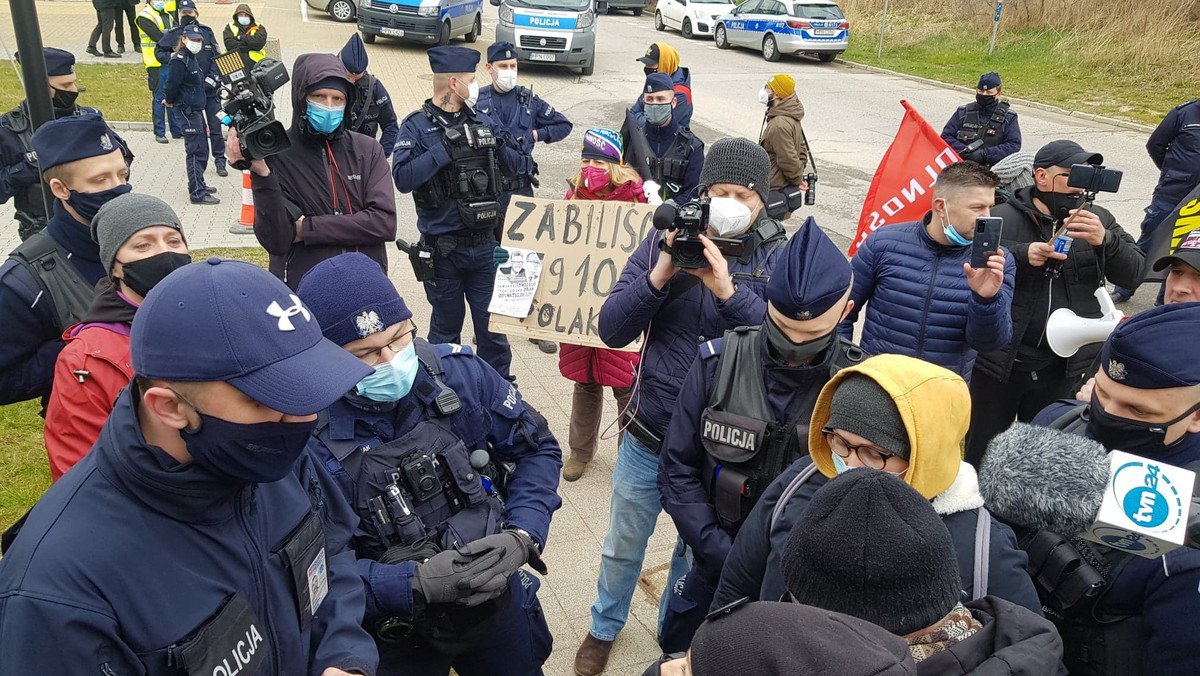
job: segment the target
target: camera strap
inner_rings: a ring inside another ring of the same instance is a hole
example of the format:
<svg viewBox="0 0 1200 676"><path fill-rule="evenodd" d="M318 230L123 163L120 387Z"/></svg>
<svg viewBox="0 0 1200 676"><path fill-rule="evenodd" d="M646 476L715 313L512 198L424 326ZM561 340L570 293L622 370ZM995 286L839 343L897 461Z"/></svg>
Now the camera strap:
<svg viewBox="0 0 1200 676"><path fill-rule="evenodd" d="M813 154L811 146L807 138L802 125L800 127L802 140L804 141L808 163L815 177L818 175L818 170L815 161L815 157Z"/></svg>

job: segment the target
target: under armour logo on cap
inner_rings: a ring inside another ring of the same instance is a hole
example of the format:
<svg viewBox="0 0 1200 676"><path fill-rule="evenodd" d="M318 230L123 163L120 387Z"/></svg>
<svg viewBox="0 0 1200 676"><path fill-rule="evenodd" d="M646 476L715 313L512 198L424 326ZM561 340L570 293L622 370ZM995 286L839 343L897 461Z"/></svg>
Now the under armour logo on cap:
<svg viewBox="0 0 1200 676"><path fill-rule="evenodd" d="M267 307L266 312L270 315L278 318L278 329L283 332L294 331L295 327L290 319L297 315L301 315L306 322L311 321L311 315L308 309L304 307L300 299L295 294L289 294L289 298L294 304L290 307L285 309L281 307L277 301L274 301Z"/></svg>

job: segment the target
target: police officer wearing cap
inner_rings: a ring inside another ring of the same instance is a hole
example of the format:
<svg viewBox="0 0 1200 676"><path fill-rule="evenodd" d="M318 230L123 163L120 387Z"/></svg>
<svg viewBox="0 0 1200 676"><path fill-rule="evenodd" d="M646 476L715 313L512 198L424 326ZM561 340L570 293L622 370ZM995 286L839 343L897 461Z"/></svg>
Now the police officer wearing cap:
<svg viewBox="0 0 1200 676"><path fill-rule="evenodd" d="M189 198L192 204L203 205L216 205L221 201L212 194L217 190L206 185L204 174L209 160L209 146L207 137L205 115L205 80L210 77L211 61L207 66L199 55L204 51L204 32L196 24L190 24L182 28L176 50L167 62L167 73L164 85L164 104L178 110L181 116L185 143L185 161Z"/></svg>
<svg viewBox="0 0 1200 676"><path fill-rule="evenodd" d="M433 74L434 96L403 120L394 153L392 173L398 191L413 194L421 240L418 246L432 254L433 270L428 279L419 274L432 310L427 339L432 343L460 343L465 304L470 307L478 354L505 378L510 378L511 351L504 335L488 331L489 309L494 277L493 253L498 244L497 233L502 224L500 201L504 175L513 175L523 160L519 152L497 138L492 118L476 109L479 93L475 72L480 53L459 46L441 46L427 49Z"/></svg>
<svg viewBox="0 0 1200 676"><path fill-rule="evenodd" d="M98 113L83 113L47 122L33 134L32 144L43 172L41 176L54 198L53 215L46 227L18 246L0 267L0 379L0 405L49 395L55 360L63 345L61 337L65 330L79 321L90 304L95 284L107 275L90 227L92 220L103 204L129 191L127 153L124 142L110 129Z"/></svg>
<svg viewBox="0 0 1200 676"><path fill-rule="evenodd" d="M676 112L679 106L670 76L655 71L646 77L641 100L644 106L645 124L638 130L646 139L653 157L647 158L650 180L644 182L645 196L650 203L656 204L669 199L681 204L696 196L704 163L704 143L681 121ZM633 148L627 141L626 148Z"/></svg>
<svg viewBox="0 0 1200 676"><path fill-rule="evenodd" d="M308 453L331 472L361 520L354 543L367 593L366 627L376 636L381 654L379 675L446 676L452 666L462 676L538 675L551 650L551 637L536 594L540 582L521 567L526 564L545 575L540 553L546 542L552 513L562 504L556 492L562 452L540 416L525 405L515 387L464 346L431 343L417 337L411 311L379 266L362 254L348 253L321 262L304 277L297 293L323 328L324 336L375 369L321 415Z"/></svg>
<svg viewBox="0 0 1200 676"><path fill-rule="evenodd" d="M767 312L761 325L738 327L700 345L700 354L683 383L663 442L658 479L663 507L671 515L680 536L693 552L693 564L683 583L673 588L659 638L664 654L686 650L695 631L707 614L729 549L743 521L777 473L807 453L807 427L821 389L838 370L863 359L862 350L837 335L836 326L851 310L852 271L849 263L811 216L789 241L767 284Z"/></svg>
<svg viewBox="0 0 1200 676"><path fill-rule="evenodd" d="M348 129L375 138L382 131L379 141L384 151L385 158L391 157L399 131L398 120L389 94L381 81L367 70L369 59L360 34L354 33L339 53L342 62L346 68L348 80L354 85L353 102L348 109Z"/></svg>
<svg viewBox="0 0 1200 676"><path fill-rule="evenodd" d="M214 259L180 268L154 287L134 317L129 338L135 379L120 395L95 447L38 501L0 560L1 673L57 674L279 674L315 676L374 675L378 657L374 643L360 625L365 597L350 542L354 518L327 472L303 453L320 412L372 370L324 338L314 316L287 287L257 265Z"/></svg>
<svg viewBox="0 0 1200 676"><path fill-rule="evenodd" d="M228 175L224 136L222 134L222 113L219 97L220 81L214 59L221 54L221 45L210 27L199 22L195 0L179 0L178 5L179 24L164 32L156 47L156 59L167 64L173 52L177 51L184 30L190 26L198 28L201 34L201 49L195 53L203 75L204 102L200 109L202 124L200 130L207 136L211 154L217 175L223 177Z"/></svg>
<svg viewBox="0 0 1200 676"><path fill-rule="evenodd" d="M963 160L970 160L989 167L1021 149L1021 135L1016 112L1012 111L1007 101L1001 101L1002 88L999 73L991 72L981 76L976 89L975 102L960 106L944 126L941 136Z"/></svg>
<svg viewBox="0 0 1200 676"><path fill-rule="evenodd" d="M1193 357L1195 336L1200 335L1200 303L1184 301L1144 311L1119 324L1101 349L1101 369L1089 402L1060 402L1046 408L1032 422L1093 438L1110 450L1120 450L1159 462L1200 472L1200 362ZM1072 674L1200 674L1200 646L1196 643L1193 629L1200 624L1200 601L1196 597L1200 579L1200 551L1185 546L1158 558L1147 559L1072 537L1065 542L1078 553L1065 569L1092 568L1105 579L1104 591L1095 599L1093 610L1064 620L1061 612L1046 614L1058 627L1064 643L1064 662ZM1051 610L1060 611L1045 579L1033 577Z"/></svg>
<svg viewBox="0 0 1200 676"><path fill-rule="evenodd" d="M46 226L55 198L46 189L39 174L38 159L31 142L34 130L27 103L24 99L17 107L0 116L0 204L13 198L19 237L23 241ZM82 89L77 84L74 55L67 51L55 48L45 48L43 52L45 60L55 119L91 113L101 115L98 109L77 105L76 100ZM20 63L20 53L15 57Z"/></svg>
<svg viewBox="0 0 1200 676"><path fill-rule="evenodd" d="M710 198L709 219L702 244L707 267L692 269L677 268L671 250L680 231L652 231L634 251L600 311L598 325L600 336L610 348L621 349L640 336L645 338L628 410L621 416L623 432L614 471L609 525L600 562L597 601L592 605L592 627L575 655L575 671L582 676L593 676L604 670L617 635L624 627L637 586L648 542L662 507L658 488L659 454L684 379L704 342L723 336L731 328L761 325L766 314L767 283L787 241L782 225L767 216L763 207L768 193L770 162L765 150L745 138L724 138L712 144L700 180L702 195ZM667 589L687 572L689 565L679 549L671 562ZM742 255L725 257L709 237L719 236L740 242ZM660 624L667 610L668 597L660 605Z"/></svg>

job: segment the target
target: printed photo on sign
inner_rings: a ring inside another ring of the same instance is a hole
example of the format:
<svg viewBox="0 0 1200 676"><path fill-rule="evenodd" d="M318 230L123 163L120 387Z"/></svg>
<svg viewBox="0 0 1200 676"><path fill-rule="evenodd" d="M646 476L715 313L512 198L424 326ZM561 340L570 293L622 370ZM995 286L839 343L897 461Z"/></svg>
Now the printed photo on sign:
<svg viewBox="0 0 1200 676"><path fill-rule="evenodd" d="M529 315L542 270L541 260L536 252L524 249L507 247L508 261L497 268L495 277L492 297L489 306L489 312L516 318L523 318Z"/></svg>

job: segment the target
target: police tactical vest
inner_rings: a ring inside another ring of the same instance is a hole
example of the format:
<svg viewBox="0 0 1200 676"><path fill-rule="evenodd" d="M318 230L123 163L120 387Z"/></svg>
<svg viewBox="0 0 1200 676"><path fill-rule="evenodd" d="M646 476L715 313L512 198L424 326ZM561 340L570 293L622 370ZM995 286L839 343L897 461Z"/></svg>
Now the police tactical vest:
<svg viewBox="0 0 1200 676"><path fill-rule="evenodd" d="M650 171L654 181L664 188L666 193L664 199L672 199L682 191L690 163L692 143L695 137L688 128L679 128L676 133L673 142L666 152L660 157L651 157L648 162Z"/></svg>
<svg viewBox="0 0 1200 676"><path fill-rule="evenodd" d="M79 322L90 305L94 292L94 287L79 272L54 240L43 232L38 232L20 244L9 256L26 269L37 283L43 293L53 301L59 334Z"/></svg>
<svg viewBox="0 0 1200 676"><path fill-rule="evenodd" d="M357 110L352 113L349 127L351 131L362 133L365 126L377 122L379 115L379 108L374 93L375 76L367 72L356 86L356 95L361 97L361 107L355 106Z"/></svg>
<svg viewBox="0 0 1200 676"><path fill-rule="evenodd" d="M45 188L41 180L14 194L15 217L19 224L23 239L44 228L47 223L53 198ZM28 156L33 156L34 151L31 144L33 132L31 121L27 114L24 104L0 116L0 125L16 136L24 153Z"/></svg>
<svg viewBox="0 0 1200 676"><path fill-rule="evenodd" d="M961 129L957 135L959 142L970 143L982 138L986 147L992 147L998 144L1004 139L1000 132L1005 125L1007 114L1011 108L1008 103L1003 101L996 104L994 111L985 121L981 119L983 111L977 102L972 102L965 107L965 114Z"/></svg>
<svg viewBox="0 0 1200 676"><path fill-rule="evenodd" d="M761 327L740 327L726 332L708 405L700 417L700 440L707 453L705 472L706 487L722 528L734 536L767 486L789 466L807 452L809 422L821 388L816 386L794 394L801 400L795 417L784 423L776 421L768 400L763 375ZM827 351L825 359L831 378L838 370L864 359L863 350L839 338Z"/></svg>
<svg viewBox="0 0 1200 676"><path fill-rule="evenodd" d="M462 144L451 150L451 162L441 169L428 181L413 191L414 202L418 208L433 210L441 208L448 200L456 203L464 227L469 231L490 230L500 225L500 210L498 199L502 188L499 164L495 147L483 148L469 148ZM421 110L444 133L448 130L457 128L462 133L465 124L452 124L444 112L427 102ZM472 126L483 126L471 122Z"/></svg>

